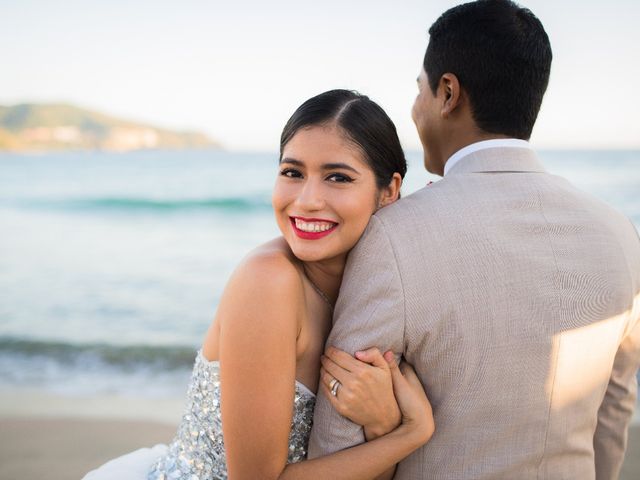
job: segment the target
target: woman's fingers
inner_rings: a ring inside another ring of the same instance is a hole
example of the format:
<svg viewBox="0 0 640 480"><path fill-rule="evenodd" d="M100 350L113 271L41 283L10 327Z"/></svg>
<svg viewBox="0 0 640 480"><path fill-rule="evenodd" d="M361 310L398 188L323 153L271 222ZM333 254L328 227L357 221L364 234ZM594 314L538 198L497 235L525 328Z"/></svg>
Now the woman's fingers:
<svg viewBox="0 0 640 480"><path fill-rule="evenodd" d="M399 364L392 352L386 352L384 355L385 360L388 362L392 378L393 388L401 408L409 405L408 400L417 395L419 397L424 399L430 410L430 404L426 395L422 384L413 367L404 361Z"/></svg>
<svg viewBox="0 0 640 480"><path fill-rule="evenodd" d="M386 352L384 356L389 363L391 373L393 382L394 391L399 405L403 415L403 423L411 423L420 427L421 431L425 434L425 442L433 435L435 428L432 408L423 386L413 367L409 364L405 362L398 363L391 352Z"/></svg>
<svg viewBox="0 0 640 480"><path fill-rule="evenodd" d="M383 357L387 363L388 366L391 373L393 383L395 388L397 382L399 384L404 384L405 380L402 373L399 368L398 363L393 352L391 351L386 351Z"/></svg>
<svg viewBox="0 0 640 480"><path fill-rule="evenodd" d="M383 354L383 357L387 363L390 369L393 365L397 366L397 363L395 355L390 349Z"/></svg>
<svg viewBox="0 0 640 480"><path fill-rule="evenodd" d="M342 387L342 383L339 379L332 375L323 368L321 368L321 381L320 383L325 386L330 390L333 388L336 382L338 382L341 384L337 387L338 389Z"/></svg>
<svg viewBox="0 0 640 480"><path fill-rule="evenodd" d="M322 356L321 359L322 367L328 374L330 376L329 381L325 382L328 387L330 382L334 378L343 383L347 382L349 378L350 372L346 370L339 365L332 361L330 358Z"/></svg>
<svg viewBox="0 0 640 480"><path fill-rule="evenodd" d="M424 391L424 387L422 383L417 375L413 366L405 362L402 362L399 367L401 373L405 380L408 387L413 389L424 397L424 399L429 406L429 410L431 408L429 400Z"/></svg>
<svg viewBox="0 0 640 480"><path fill-rule="evenodd" d="M351 355L345 352L334 347L328 347L325 351L325 356L331 359L335 363L344 369L348 371L353 371L360 367L361 365L359 361Z"/></svg>
<svg viewBox="0 0 640 480"><path fill-rule="evenodd" d="M320 389L322 389L324 393L324 396L328 399L335 410L342 415L343 411L342 407L336 396L332 395L330 389L327 384L326 385L323 380L320 384Z"/></svg>
<svg viewBox="0 0 640 480"><path fill-rule="evenodd" d="M389 370L391 373L391 377L395 383L396 378L402 377L402 373L398 367L398 362L393 352L390 350L385 352L383 357L387 363Z"/></svg>
<svg viewBox="0 0 640 480"><path fill-rule="evenodd" d="M408 363L403 361L398 363L392 351L389 351L384 353L384 358L388 365L391 372L394 385L396 381L403 385L420 386L422 389L422 384L416 373L414 368Z"/></svg>
<svg viewBox="0 0 640 480"><path fill-rule="evenodd" d="M321 385L322 391L329 399L332 405L339 413L353 422L365 427L365 434L375 437L386 433L397 427L401 420L401 412L394 395L393 383L386 360L377 349L368 349L363 356L373 364L352 358L350 363L343 358L344 353L334 349L328 349L333 358L322 356ZM352 370L342 368L346 363ZM332 387L336 395L331 394ZM338 360L341 364L336 363L333 359ZM334 380L340 381L339 386ZM357 364L357 368L352 367Z"/></svg>
<svg viewBox="0 0 640 480"><path fill-rule="evenodd" d="M418 384L422 385L416 373L414 368L409 364L405 362L402 362L399 367L400 371L404 377L407 381L409 383L414 385Z"/></svg>
<svg viewBox="0 0 640 480"><path fill-rule="evenodd" d="M373 348L368 349L356 352L355 357L359 360L367 363L379 368L383 368L385 369L388 367L387 362L381 353L378 348L373 347Z"/></svg>
<svg viewBox="0 0 640 480"><path fill-rule="evenodd" d="M328 386L330 386L332 381L336 378L327 372L322 366L320 370L321 384Z"/></svg>

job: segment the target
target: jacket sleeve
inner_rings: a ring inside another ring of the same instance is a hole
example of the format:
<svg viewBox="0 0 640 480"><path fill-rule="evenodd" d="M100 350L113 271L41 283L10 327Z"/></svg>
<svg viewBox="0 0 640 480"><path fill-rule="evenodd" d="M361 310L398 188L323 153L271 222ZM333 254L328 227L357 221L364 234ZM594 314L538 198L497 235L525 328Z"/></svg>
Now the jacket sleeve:
<svg viewBox="0 0 640 480"><path fill-rule="evenodd" d="M599 409L597 427L594 437L594 444L596 475L597 480L605 480L618 478L624 459L627 444L628 428L631 421L636 403L638 385L637 374L640 363L640 292L635 297L629 324L615 357L612 371L607 389L602 403Z"/></svg>
<svg viewBox="0 0 640 480"><path fill-rule="evenodd" d="M359 350L377 346L382 352L390 349L397 353L402 353L404 349L404 294L398 267L391 243L380 220L374 215L359 242L350 253L346 266L339 297L334 314L334 323L326 345L333 346L352 354ZM351 422L337 413L319 389L309 447L309 458L316 458L365 442L363 428Z"/></svg>

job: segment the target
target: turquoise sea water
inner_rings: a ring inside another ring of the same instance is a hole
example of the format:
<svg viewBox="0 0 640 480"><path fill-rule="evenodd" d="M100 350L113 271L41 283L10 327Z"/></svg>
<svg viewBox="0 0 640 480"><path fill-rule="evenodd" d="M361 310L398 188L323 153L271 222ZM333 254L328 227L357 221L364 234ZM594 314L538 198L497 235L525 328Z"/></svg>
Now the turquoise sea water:
<svg viewBox="0 0 640 480"><path fill-rule="evenodd" d="M255 246L278 235L270 205L270 192L277 173L277 154L202 152L142 152L126 154L70 153L39 155L0 155L0 386L35 386L66 394L143 392L149 396L182 394L196 349L211 320L226 280L239 260ZM547 151L539 153L549 171L569 178L573 183L610 203L640 225L640 152ZM409 153L410 169L402 192L406 195L436 179L423 171L420 153Z"/></svg>

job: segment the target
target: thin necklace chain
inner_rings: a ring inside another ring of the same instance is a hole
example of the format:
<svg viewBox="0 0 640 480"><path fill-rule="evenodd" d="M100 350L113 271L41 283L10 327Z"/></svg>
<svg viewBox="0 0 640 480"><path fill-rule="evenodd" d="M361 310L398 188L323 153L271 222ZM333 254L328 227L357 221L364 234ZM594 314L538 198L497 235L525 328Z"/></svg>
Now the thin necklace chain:
<svg viewBox="0 0 640 480"><path fill-rule="evenodd" d="M307 278L311 284L314 289L325 302L329 307L332 312L334 308L334 307L332 303L328 297L311 278L308 274L306 270L307 269L303 267L305 273Z"/></svg>

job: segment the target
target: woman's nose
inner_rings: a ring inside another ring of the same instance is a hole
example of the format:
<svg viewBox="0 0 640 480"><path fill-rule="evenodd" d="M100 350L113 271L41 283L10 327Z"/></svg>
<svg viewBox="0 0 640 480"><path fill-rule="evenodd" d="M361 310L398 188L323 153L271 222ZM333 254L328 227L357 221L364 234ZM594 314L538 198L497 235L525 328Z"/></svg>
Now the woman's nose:
<svg viewBox="0 0 640 480"><path fill-rule="evenodd" d="M322 209L325 205L325 201L322 188L317 182L311 181L306 181L296 200L299 207L308 211L313 211Z"/></svg>

